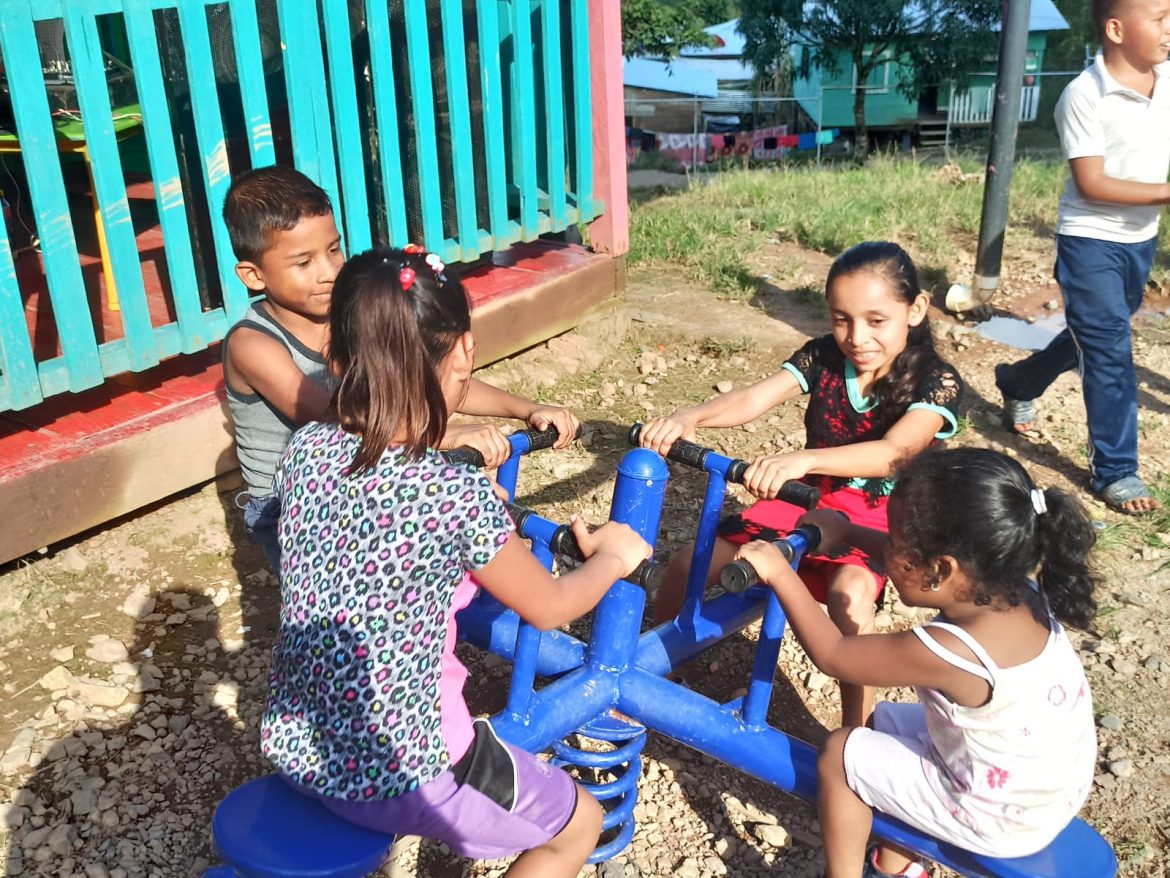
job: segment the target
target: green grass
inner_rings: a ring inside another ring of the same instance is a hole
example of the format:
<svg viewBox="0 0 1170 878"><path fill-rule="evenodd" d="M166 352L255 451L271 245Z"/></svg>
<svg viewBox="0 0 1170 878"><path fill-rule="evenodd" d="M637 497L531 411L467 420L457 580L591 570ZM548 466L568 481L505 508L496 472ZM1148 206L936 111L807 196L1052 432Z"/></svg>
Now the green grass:
<svg viewBox="0 0 1170 878"><path fill-rule="evenodd" d="M901 157L878 156L862 167L838 166L735 171L714 176L708 184L638 203L632 210L630 262L635 265L666 261L723 292L754 289L757 280L749 266L749 256L769 240L789 240L834 255L863 240L888 239L903 243L923 268L947 263L959 252L955 239L966 240L969 248L978 232L983 187L977 179L958 184L939 178L939 166ZM1062 164L1054 161L1022 161L1014 168L1010 220L1011 225L1050 234L1064 172ZM974 156L959 158L965 173L982 170Z"/></svg>

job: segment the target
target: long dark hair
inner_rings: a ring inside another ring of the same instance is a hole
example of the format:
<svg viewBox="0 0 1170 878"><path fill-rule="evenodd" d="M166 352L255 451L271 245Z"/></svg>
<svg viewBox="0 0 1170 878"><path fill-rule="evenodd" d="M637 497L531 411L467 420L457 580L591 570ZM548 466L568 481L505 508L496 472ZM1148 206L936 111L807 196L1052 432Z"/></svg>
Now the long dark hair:
<svg viewBox="0 0 1170 878"><path fill-rule="evenodd" d="M826 282L826 294L830 293L837 278L864 272L874 274L887 281L892 295L909 306L921 293L917 270L905 250L893 242L871 241L857 244L839 255L830 268ZM903 408L915 400L918 381L931 368L943 365L934 347L929 321L924 317L923 322L909 328L906 347L895 359L888 373L873 384L872 397L883 407Z"/></svg>
<svg viewBox="0 0 1170 878"><path fill-rule="evenodd" d="M333 398L340 424L346 431L361 435L361 446L349 470L351 474L373 467L396 436L405 437L401 443L407 456L417 458L439 442L445 432L448 414L437 370L459 337L470 329L470 312L463 285L430 268L422 254L390 249L369 251L351 258L341 269L334 284L331 304L329 358L341 378Z"/></svg>
<svg viewBox="0 0 1170 878"><path fill-rule="evenodd" d="M954 557L975 586L975 604L989 605L998 598L1015 607L1035 594L1031 584L1033 574L1043 600L1061 623L1089 631L1097 609L1093 593L1099 578L1089 561L1096 537L1084 508L1073 496L1058 488L1038 489L1022 465L1008 456L985 449L961 448L925 451L901 469L890 502L900 504L902 531L900 536L910 557L917 563L945 555Z"/></svg>

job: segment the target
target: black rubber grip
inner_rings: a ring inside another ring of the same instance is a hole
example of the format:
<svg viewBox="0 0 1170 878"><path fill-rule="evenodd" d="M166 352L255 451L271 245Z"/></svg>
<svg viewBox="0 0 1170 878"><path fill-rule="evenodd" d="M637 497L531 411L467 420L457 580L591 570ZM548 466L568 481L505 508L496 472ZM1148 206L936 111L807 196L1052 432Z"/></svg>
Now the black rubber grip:
<svg viewBox="0 0 1170 878"><path fill-rule="evenodd" d="M559 437L559 432L555 426L551 425L543 430L538 430L534 428L528 428L516 432L524 434L528 437L530 444L530 450L533 451L551 448Z"/></svg>
<svg viewBox="0 0 1170 878"><path fill-rule="evenodd" d="M656 590L664 574L666 565L650 560L644 560L627 576L623 578L645 589ZM578 561L585 561L584 556L569 526L563 525L555 531L549 542L549 548L555 554L563 555Z"/></svg>
<svg viewBox="0 0 1170 878"><path fill-rule="evenodd" d="M817 488L795 480L791 480L783 484L778 494L778 499L797 506L810 510L814 509L820 501L821 491Z"/></svg>
<svg viewBox="0 0 1170 878"><path fill-rule="evenodd" d="M748 562L744 560L734 560L720 571L720 584L727 593L740 594L759 582L755 568Z"/></svg>
<svg viewBox="0 0 1170 878"><path fill-rule="evenodd" d="M739 459L734 459L727 469L726 480L733 483L742 484L745 473L751 462Z"/></svg>
<svg viewBox="0 0 1170 878"><path fill-rule="evenodd" d="M702 468L706 457L712 450L687 440L677 439L672 445L665 456L668 459L697 468ZM639 447L641 431L644 425L640 422L636 422L631 428L627 436L630 446Z"/></svg>
<svg viewBox="0 0 1170 878"><path fill-rule="evenodd" d="M468 465L482 469L485 465L485 461L482 453L478 450L469 446L461 446L456 448L440 452L445 460L450 464L461 465Z"/></svg>
<svg viewBox="0 0 1170 878"><path fill-rule="evenodd" d="M753 565L746 560L738 559L725 566L720 572L720 584L728 593L741 593L760 581ZM821 540L821 530L812 524L800 526L786 538L772 542L790 564L796 556L796 551L789 539L793 536L799 536L801 542L806 542L805 554L815 552Z"/></svg>

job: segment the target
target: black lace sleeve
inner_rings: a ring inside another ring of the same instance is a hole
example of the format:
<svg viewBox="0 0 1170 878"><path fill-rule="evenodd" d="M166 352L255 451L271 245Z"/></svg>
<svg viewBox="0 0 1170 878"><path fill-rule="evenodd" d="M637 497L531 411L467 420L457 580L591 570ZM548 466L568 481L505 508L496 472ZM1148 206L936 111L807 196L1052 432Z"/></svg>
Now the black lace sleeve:
<svg viewBox="0 0 1170 878"><path fill-rule="evenodd" d="M953 435L957 428L965 390L963 382L957 370L951 365L940 360L922 379L918 384L915 401L910 404L907 410L924 409L934 411L941 415L946 423L943 430L936 437L942 439Z"/></svg>
<svg viewBox="0 0 1170 878"><path fill-rule="evenodd" d="M802 390L807 393L816 382L816 374L828 365L834 353L839 359L841 355L834 339L830 335L812 339L795 352L781 366L800 378Z"/></svg>

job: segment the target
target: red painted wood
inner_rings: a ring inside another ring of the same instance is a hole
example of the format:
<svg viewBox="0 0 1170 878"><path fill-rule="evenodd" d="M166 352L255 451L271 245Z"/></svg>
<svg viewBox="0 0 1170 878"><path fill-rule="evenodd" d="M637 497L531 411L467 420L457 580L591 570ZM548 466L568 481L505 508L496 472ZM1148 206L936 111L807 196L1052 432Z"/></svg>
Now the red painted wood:
<svg viewBox="0 0 1170 878"><path fill-rule="evenodd" d="M201 353L174 358L147 372L118 375L99 388L77 394L62 394L24 411L0 413L0 481L51 467L130 436L148 432L164 420L172 420L206 408L223 406L223 391L219 344ZM463 278L474 307L504 296L516 294L595 262L610 259L579 246L548 242L521 244L470 269ZM17 266L23 280L40 281L26 309L33 321L41 320L42 343L57 342L50 320L39 319L37 307L45 295L39 258L29 255ZM165 295L157 273L146 274L151 301L165 304ZM152 244L150 236L158 230L146 230L138 236L140 246ZM95 281L102 274L95 258L89 261ZM120 330L120 320L107 320L106 331ZM91 299L101 293L91 289Z"/></svg>

